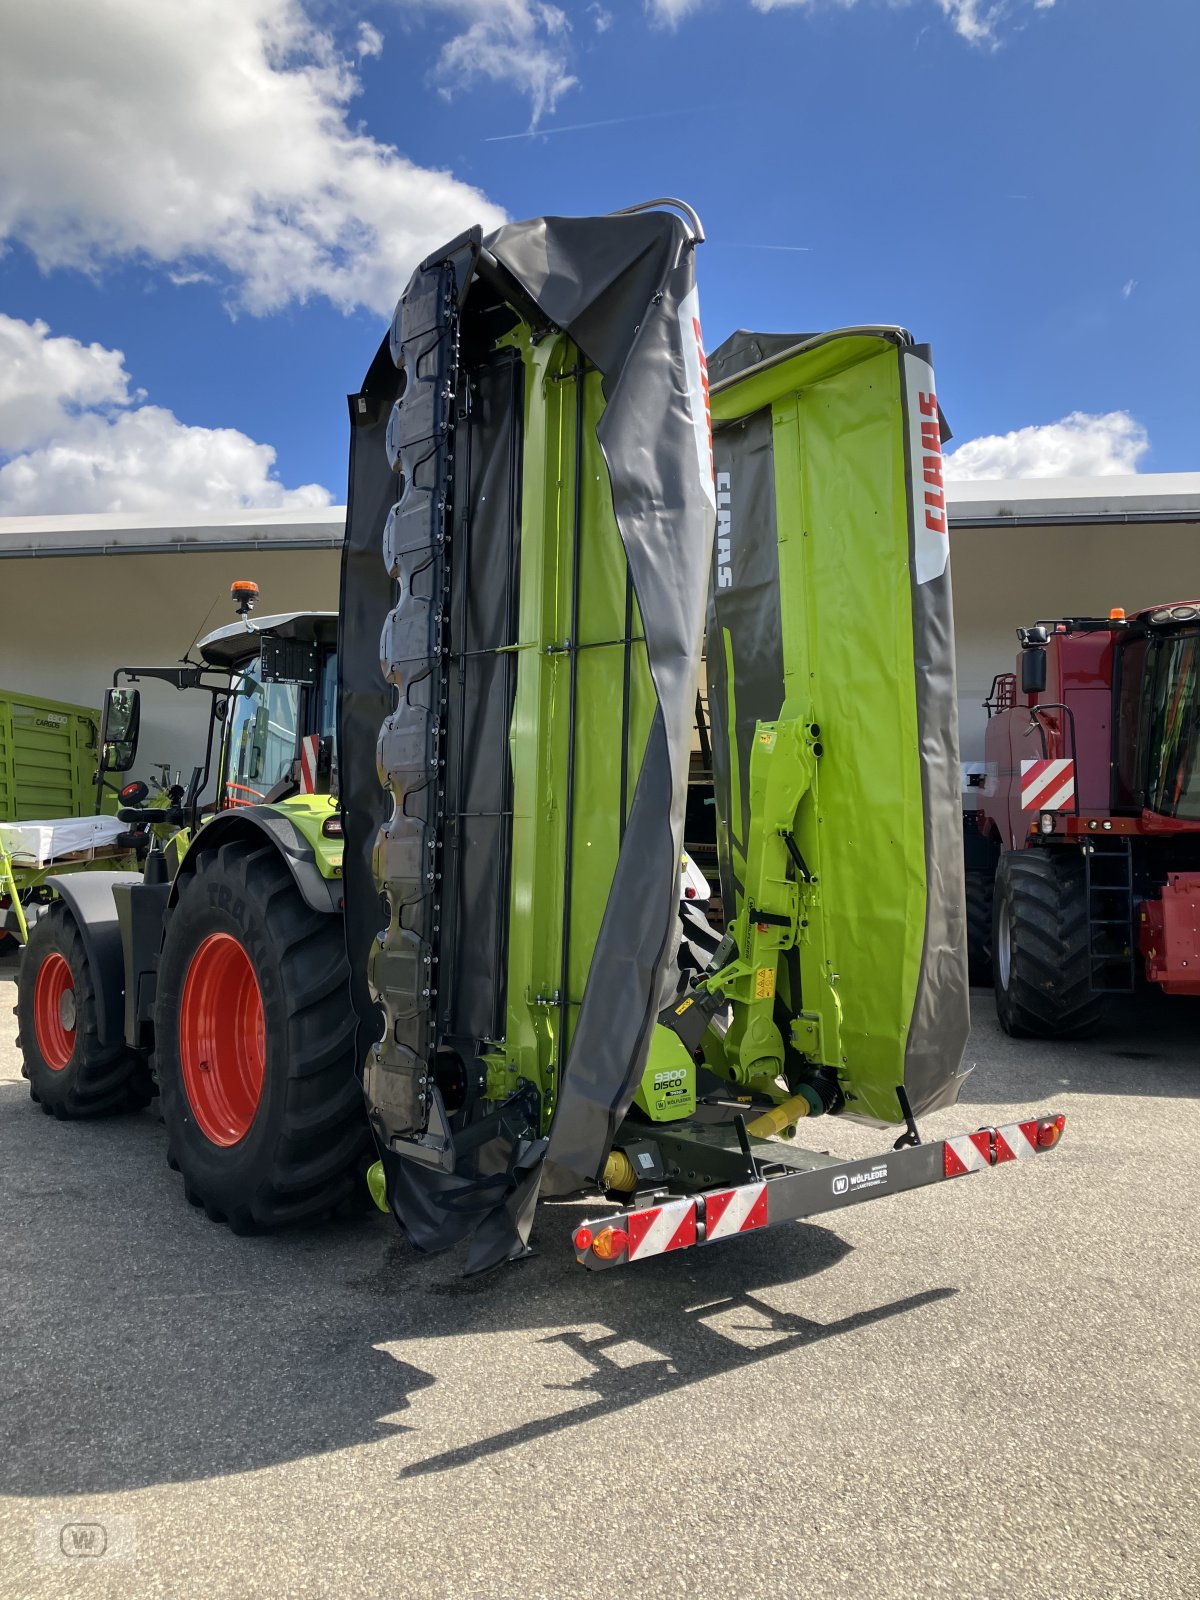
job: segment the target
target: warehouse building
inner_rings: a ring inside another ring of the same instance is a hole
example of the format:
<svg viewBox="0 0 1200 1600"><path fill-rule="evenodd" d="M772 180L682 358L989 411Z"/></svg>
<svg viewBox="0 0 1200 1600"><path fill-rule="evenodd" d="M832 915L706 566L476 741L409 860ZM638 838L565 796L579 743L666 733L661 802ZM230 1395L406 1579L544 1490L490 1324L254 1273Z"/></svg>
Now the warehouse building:
<svg viewBox="0 0 1200 1600"><path fill-rule="evenodd" d="M234 620L228 587L234 578L252 578L261 587L260 613L337 607L344 509L334 507L299 511L247 511L228 516L171 519L110 515L0 518L0 687L95 706L118 665L165 665L180 660L196 637ZM986 696L995 673L1012 668L1016 626L1060 614L1105 614L1116 605L1130 611L1162 600L1200 597L1200 473L1014 482L986 481L949 486L963 762L981 761ZM138 771L145 774L163 762L188 774L207 723L207 699L151 683L143 685L142 732Z"/></svg>

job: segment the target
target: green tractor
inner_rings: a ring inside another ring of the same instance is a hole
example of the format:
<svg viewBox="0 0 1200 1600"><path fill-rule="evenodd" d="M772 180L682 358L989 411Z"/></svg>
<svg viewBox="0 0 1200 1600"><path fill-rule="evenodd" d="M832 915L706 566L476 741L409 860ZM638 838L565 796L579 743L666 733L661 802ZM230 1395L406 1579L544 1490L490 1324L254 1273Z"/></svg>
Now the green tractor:
<svg viewBox="0 0 1200 1600"><path fill-rule="evenodd" d="M816 336L735 335L705 363L694 277L699 219L675 201L602 218L543 218L453 240L416 271L351 408L349 499L339 615L243 620L204 641L201 664L139 673L213 696L206 759L174 801L142 874L57 881L58 903L37 926L19 977L21 1034L33 1097L62 1117L114 1109L158 1089L171 1160L191 1200L238 1231L326 1214L367 1187L418 1250L468 1244L468 1271L523 1255L539 1196L603 1195L600 1214L571 1228L577 1261L600 1270L948 1179L1054 1148L1064 1119L1050 1116L923 1143L915 1119L957 1098L967 1023L954 674L939 413L928 352L900 328L862 327ZM705 630L716 838L726 930L712 934L681 861ZM789 1136L802 1117L845 1116L900 1133L880 1157L849 1161L798 1147ZM116 687L106 703L105 749L126 766L137 691Z"/></svg>
<svg viewBox="0 0 1200 1600"><path fill-rule="evenodd" d="M144 871L54 879L55 901L33 927L19 976L18 1011L25 1068L34 1100L58 1117L97 1115L160 1096L170 1163L181 1171L189 1198L239 1230L323 1213L349 1197L361 1176L369 1140L355 1077L341 911L342 833L329 785L336 705L337 614L289 614L252 621L247 616L199 645L200 663L167 668L121 668L104 700L102 745L106 771L125 771L135 760L140 690L119 685L153 678L210 697L206 758L165 809L147 805L144 784L123 791L122 821L156 829ZM215 768L215 799L202 802ZM248 614L245 585L234 592Z"/></svg>

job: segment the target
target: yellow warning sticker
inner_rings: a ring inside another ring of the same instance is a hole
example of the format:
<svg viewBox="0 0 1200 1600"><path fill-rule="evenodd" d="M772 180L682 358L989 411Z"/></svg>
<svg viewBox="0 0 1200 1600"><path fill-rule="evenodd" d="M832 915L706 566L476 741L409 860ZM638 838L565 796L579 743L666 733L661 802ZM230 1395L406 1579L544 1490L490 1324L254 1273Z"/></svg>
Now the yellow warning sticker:
<svg viewBox="0 0 1200 1600"><path fill-rule="evenodd" d="M766 966L756 969L755 978L755 1000L773 999L775 993L775 971L773 967Z"/></svg>

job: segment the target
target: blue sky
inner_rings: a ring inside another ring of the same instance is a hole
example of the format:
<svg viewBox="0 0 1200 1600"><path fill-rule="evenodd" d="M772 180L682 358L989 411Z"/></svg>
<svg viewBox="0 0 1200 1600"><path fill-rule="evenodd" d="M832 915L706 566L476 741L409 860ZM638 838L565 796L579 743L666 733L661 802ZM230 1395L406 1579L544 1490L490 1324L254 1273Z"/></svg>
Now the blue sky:
<svg viewBox="0 0 1200 1600"><path fill-rule="evenodd" d="M475 219L605 210L657 194L680 194L700 210L709 236L697 263L709 347L736 326L807 331L863 321L899 321L932 346L963 476L1197 469L1197 319L1200 6L1172 0L605 0L604 5L533 0L90 0L0 1L7 47L0 65L0 513L337 502L345 495L345 393L358 385L417 254Z"/></svg>

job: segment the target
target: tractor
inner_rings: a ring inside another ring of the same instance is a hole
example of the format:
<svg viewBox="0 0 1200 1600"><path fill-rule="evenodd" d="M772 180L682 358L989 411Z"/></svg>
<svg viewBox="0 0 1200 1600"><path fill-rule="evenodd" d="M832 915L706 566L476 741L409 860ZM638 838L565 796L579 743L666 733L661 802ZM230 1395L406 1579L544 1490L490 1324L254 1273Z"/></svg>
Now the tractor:
<svg viewBox="0 0 1200 1600"><path fill-rule="evenodd" d="M243 617L202 641L198 664L120 668L103 704L102 771L127 771L136 757L140 689L122 686L150 679L210 698L205 758L166 809L149 804L143 783L122 790L121 820L155 829L142 873L98 873L54 879L55 900L33 926L19 976L18 1013L25 1069L33 1099L62 1119L106 1113L159 1095L171 1164L181 1172L188 1198L240 1231L327 1212L349 1198L361 1180L369 1141L354 1073L347 967L341 931L341 831L329 789L336 697L336 614L295 614L249 619L251 584L233 586ZM215 764L215 799L203 802Z"/></svg>
<svg viewBox="0 0 1200 1600"><path fill-rule="evenodd" d="M974 882L967 895L979 906L990 903L991 925L973 922L972 964L993 977L999 1021L1015 1037L1059 1038L1085 1035L1100 1027L1109 996L1129 995L1146 983L1170 995L1200 995L1200 602L1156 605L1128 616L1118 607L1106 617L1046 618L1020 630L1016 671L996 675L988 700L985 777L974 818Z"/></svg>
<svg viewBox="0 0 1200 1600"><path fill-rule="evenodd" d="M869 325L818 335L734 335L706 362L694 276L700 220L680 201L656 201L604 218L550 217L462 234L415 271L350 409L349 496L338 615L249 619L253 595L234 586L242 619L204 641L199 664L121 672L105 704L104 753L128 765L139 676L212 696L206 756L174 803L142 873L57 881L58 901L37 925L19 976L21 1035L33 1097L62 1117L112 1109L158 1091L169 1151L188 1198L238 1231L319 1216L368 1192L419 1251L465 1244L467 1272L524 1256L539 1198L590 1195L601 1212L571 1224L579 1265L601 1271L982 1170L1055 1148L1065 1119L1045 1114L947 1139L922 1140L916 1119L957 1100L967 1020L952 631L939 410L929 352L901 328ZM705 628L722 932L704 924L702 880L681 865ZM849 1117L900 1135L879 1157L846 1161L791 1141L802 1118Z"/></svg>

